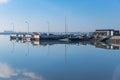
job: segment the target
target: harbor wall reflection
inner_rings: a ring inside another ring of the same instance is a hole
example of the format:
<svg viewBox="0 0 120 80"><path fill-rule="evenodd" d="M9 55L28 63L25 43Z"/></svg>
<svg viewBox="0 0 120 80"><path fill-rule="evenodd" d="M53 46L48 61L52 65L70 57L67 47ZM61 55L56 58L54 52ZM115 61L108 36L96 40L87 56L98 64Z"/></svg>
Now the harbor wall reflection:
<svg viewBox="0 0 120 80"><path fill-rule="evenodd" d="M46 46L49 45L50 46L60 44L73 45L79 45L77 46L82 45L92 45L96 47L97 48L107 49L112 50L119 50L120 46L120 45L111 43L98 42L92 41L61 41L55 40L57 41L53 40L55 41L51 40L31 40L33 41L29 40L20 40L14 39L10 39L11 42L16 43L29 43L33 45L34 46L40 46L38 45L42 46Z"/></svg>

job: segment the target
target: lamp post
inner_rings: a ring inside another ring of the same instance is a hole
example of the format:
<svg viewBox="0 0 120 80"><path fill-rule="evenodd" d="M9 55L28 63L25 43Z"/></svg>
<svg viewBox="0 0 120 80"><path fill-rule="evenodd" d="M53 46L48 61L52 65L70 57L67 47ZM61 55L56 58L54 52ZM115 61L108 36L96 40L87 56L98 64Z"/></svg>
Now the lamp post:
<svg viewBox="0 0 120 80"><path fill-rule="evenodd" d="M24 22L28 25L28 36L29 34L29 22L27 21ZM28 54L26 54L27 57L29 54L29 42L28 45Z"/></svg>
<svg viewBox="0 0 120 80"><path fill-rule="evenodd" d="M14 31L14 23L11 23L13 28L13 33Z"/></svg>
<svg viewBox="0 0 120 80"><path fill-rule="evenodd" d="M29 33L29 22L27 21L24 22L28 25L28 35Z"/></svg>
<svg viewBox="0 0 120 80"><path fill-rule="evenodd" d="M47 22L48 26L48 34L50 34L50 22L49 21Z"/></svg>

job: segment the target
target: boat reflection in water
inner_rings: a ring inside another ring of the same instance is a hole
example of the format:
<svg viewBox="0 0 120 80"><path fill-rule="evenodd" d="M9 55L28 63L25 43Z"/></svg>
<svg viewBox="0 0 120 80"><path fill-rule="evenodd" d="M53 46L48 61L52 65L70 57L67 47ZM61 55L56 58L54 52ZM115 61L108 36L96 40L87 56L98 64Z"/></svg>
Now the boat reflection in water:
<svg viewBox="0 0 120 80"><path fill-rule="evenodd" d="M119 50L119 47L120 45L116 44L108 43L99 42L89 41L63 41L55 40L57 41L53 40L55 41L51 40L30 40L32 41L28 40L22 40L14 39L10 39L11 42L24 43L29 43L33 45L34 46L39 46L37 45L45 46L49 45L50 46L59 44L63 44L76 45L92 45L96 47L96 48L100 48L114 50Z"/></svg>

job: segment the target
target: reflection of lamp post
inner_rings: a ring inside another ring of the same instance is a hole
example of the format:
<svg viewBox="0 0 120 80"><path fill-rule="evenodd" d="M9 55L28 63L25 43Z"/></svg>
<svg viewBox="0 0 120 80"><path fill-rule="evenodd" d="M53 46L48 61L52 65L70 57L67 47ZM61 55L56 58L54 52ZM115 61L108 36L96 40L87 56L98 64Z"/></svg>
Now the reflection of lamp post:
<svg viewBox="0 0 120 80"><path fill-rule="evenodd" d="M13 33L14 31L14 23L11 23L13 28Z"/></svg>
<svg viewBox="0 0 120 80"><path fill-rule="evenodd" d="M29 52L30 54L29 49L30 51L29 46L29 42L27 47L28 49L28 50L26 54L26 56L29 56Z"/></svg>
<svg viewBox="0 0 120 80"><path fill-rule="evenodd" d="M26 24L27 22L28 28L28 35L29 33L29 25L28 21L25 21Z"/></svg>

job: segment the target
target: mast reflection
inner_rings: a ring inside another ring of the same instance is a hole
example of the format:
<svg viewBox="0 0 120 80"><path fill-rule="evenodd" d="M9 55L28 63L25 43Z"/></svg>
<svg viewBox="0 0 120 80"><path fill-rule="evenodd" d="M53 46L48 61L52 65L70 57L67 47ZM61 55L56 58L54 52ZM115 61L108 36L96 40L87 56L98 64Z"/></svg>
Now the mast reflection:
<svg viewBox="0 0 120 80"><path fill-rule="evenodd" d="M30 40L32 41L22 40L10 39L10 41L14 43L29 43L33 45L34 46L40 46L38 45L43 46L50 46L60 44L62 44L66 46L67 45L79 45L77 46L82 45L92 45L96 47L97 48L107 49L114 50L119 50L119 47L120 45L116 44L108 43L99 42L87 41L63 41L55 40L57 41L47 40ZM29 44L28 44L28 48L29 48ZM29 51L28 50L28 52L29 52Z"/></svg>

